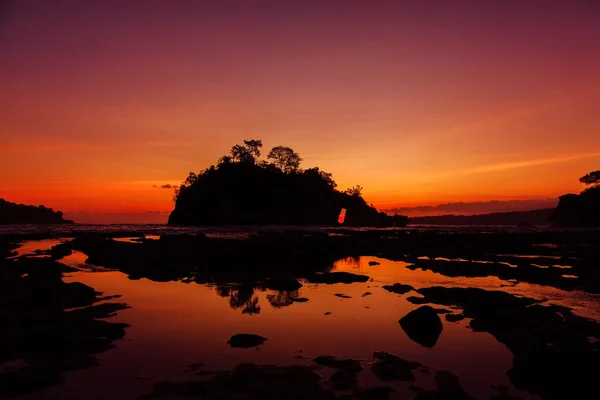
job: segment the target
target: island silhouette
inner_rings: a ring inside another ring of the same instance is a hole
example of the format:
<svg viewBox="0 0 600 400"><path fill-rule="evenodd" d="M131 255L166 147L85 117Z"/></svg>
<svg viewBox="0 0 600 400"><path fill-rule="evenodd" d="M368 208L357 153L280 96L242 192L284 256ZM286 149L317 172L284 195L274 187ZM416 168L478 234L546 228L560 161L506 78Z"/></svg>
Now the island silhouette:
<svg viewBox="0 0 600 400"><path fill-rule="evenodd" d="M25 224L29 223L34 224L66 224L73 223L73 221L63 219L63 213L60 211L55 211L42 205L38 206L19 204L7 201L4 199L0 198L0 224Z"/></svg>
<svg viewBox="0 0 600 400"><path fill-rule="evenodd" d="M292 148L277 145L268 154L266 160L260 160L262 141L252 139L233 146L228 154L221 157L218 162L197 174L191 172L175 193L175 207L169 217L168 224L173 225L210 226L227 225L316 225L333 226L341 224L348 226L368 226L379 227L406 226L408 217L398 215L390 216L367 204L362 195L362 187L358 185L340 192L331 174L316 167L304 169L300 166L302 159Z"/></svg>

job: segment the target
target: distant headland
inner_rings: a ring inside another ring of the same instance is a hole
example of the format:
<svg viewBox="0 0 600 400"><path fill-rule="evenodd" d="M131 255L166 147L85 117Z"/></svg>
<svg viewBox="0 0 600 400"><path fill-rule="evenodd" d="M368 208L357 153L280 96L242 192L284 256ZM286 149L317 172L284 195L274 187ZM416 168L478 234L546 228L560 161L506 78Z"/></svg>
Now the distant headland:
<svg viewBox="0 0 600 400"><path fill-rule="evenodd" d="M63 219L63 213L41 205L37 206L20 204L9 202L4 199L0 198L0 224L66 224L73 223L73 221Z"/></svg>
<svg viewBox="0 0 600 400"><path fill-rule="evenodd" d="M304 169L300 166L302 159L292 148L277 145L268 154L266 160L260 160L262 141L251 139L232 147L229 154L220 158L218 162L197 174L192 172L175 192L175 207L169 217L168 223L172 225L210 226L219 225L316 225L333 226L342 224L346 226L370 226L377 227L406 226L408 217L398 215L390 216L367 204L362 195L362 187L358 186L342 191L338 190L332 175L316 167Z"/></svg>

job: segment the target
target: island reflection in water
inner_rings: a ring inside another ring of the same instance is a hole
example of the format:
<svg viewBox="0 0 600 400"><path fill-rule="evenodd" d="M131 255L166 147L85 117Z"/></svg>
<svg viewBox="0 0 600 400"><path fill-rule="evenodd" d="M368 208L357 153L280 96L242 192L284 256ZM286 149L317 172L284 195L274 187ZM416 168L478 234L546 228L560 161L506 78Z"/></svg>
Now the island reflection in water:
<svg viewBox="0 0 600 400"><path fill-rule="evenodd" d="M76 251L59 261L79 270L64 275L64 282L82 282L107 296L121 295L120 301L132 308L120 311L109 321L128 323L125 339L115 342L116 348L97 355L99 367L66 373L65 383L43 390L47 398L74 399L83 396L90 399L129 398L149 392L155 381L191 379L187 365L201 362L210 370L230 369L241 362L281 365L310 365L313 358L324 354L367 361L376 350L383 350L438 370L448 370L458 375L465 390L475 398L487 398L496 393L489 385L504 385L523 399L538 398L514 387L506 373L513 363L513 353L489 333L471 331L469 318L455 322L443 320L443 331L433 349L424 347L409 338L398 323L399 319L419 306L406 300L410 296L422 297L413 290L401 295L384 290L382 286L399 282L419 289L433 286L456 287L476 287L488 290L500 290L568 307L577 314L598 320L600 315L598 296L577 291L568 292L548 286L505 281L495 277L448 277L431 271L409 268L410 263L373 257L358 257L342 259L333 264L331 271L368 275L368 282L325 284L304 283L300 289L292 291L273 291L251 284L228 283L156 282L144 278L132 280L121 272L87 265L85 253ZM258 348L242 349L229 347L227 340L236 333L254 333L269 339ZM391 398L412 398L407 382L395 382L391 384L397 391ZM366 369L358 375L364 386L375 386L381 383ZM428 372L416 370L418 384L426 389L434 385ZM24 244L28 251L35 251L35 241ZM455 311L452 307L435 306L440 309Z"/></svg>

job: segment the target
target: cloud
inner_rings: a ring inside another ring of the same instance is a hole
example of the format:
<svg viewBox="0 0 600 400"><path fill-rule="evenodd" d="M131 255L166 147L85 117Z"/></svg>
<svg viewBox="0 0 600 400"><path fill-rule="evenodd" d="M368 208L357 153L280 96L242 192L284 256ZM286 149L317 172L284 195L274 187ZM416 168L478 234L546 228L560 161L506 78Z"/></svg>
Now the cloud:
<svg viewBox="0 0 600 400"><path fill-rule="evenodd" d="M389 214L397 213L402 215L413 216L426 216L450 214L459 214L466 215L481 214L497 212L524 211L546 208L552 208L557 206L558 198L551 198L549 199L506 200L498 200L474 202L454 202L430 206L400 207L382 210Z"/></svg>
<svg viewBox="0 0 600 400"><path fill-rule="evenodd" d="M176 186L174 186L170 184L164 184L160 186L160 188L165 189L171 189L175 187ZM157 185L153 185L153 187L157 187Z"/></svg>

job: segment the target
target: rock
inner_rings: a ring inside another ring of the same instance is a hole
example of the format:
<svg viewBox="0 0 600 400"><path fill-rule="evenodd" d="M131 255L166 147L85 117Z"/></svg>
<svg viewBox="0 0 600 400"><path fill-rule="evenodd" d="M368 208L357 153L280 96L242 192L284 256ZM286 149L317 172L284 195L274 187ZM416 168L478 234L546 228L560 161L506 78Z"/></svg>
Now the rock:
<svg viewBox="0 0 600 400"><path fill-rule="evenodd" d="M394 388L386 386L379 386L381 387L357 388L353 393L345 395L339 396L337 400L388 400L390 396L395 390Z"/></svg>
<svg viewBox="0 0 600 400"><path fill-rule="evenodd" d="M380 265L380 263L376 261L369 261L368 264L369 266L373 266Z"/></svg>
<svg viewBox="0 0 600 400"><path fill-rule="evenodd" d="M420 363L407 361L387 352L380 351L373 353L374 358L378 361L371 365L371 371L380 379L384 381L396 380L399 381L414 381L415 379L412 370L421 366Z"/></svg>
<svg viewBox="0 0 600 400"><path fill-rule="evenodd" d="M370 279L368 276L356 274L345 272L332 272L328 273L320 273L312 275L308 280L312 283L322 283L326 284L343 283L347 284L351 283L360 282L366 282Z"/></svg>
<svg viewBox="0 0 600 400"><path fill-rule="evenodd" d="M364 297L372 295L372 293L367 291L368 292L366 292L361 296Z"/></svg>
<svg viewBox="0 0 600 400"><path fill-rule="evenodd" d="M455 322L463 320L465 318L464 315L460 314L446 314L445 317L446 320L450 322Z"/></svg>
<svg viewBox="0 0 600 400"><path fill-rule="evenodd" d="M425 347L433 347L436 343L443 329L442 323L434 308L428 306L424 306L412 311L399 320L400 325L411 339Z"/></svg>
<svg viewBox="0 0 600 400"><path fill-rule="evenodd" d="M268 339L258 335L252 334L237 334L233 335L227 343L232 347L237 348L247 348L256 347L264 343Z"/></svg>
<svg viewBox="0 0 600 400"><path fill-rule="evenodd" d="M328 367L336 369L342 369L357 372L363 369L359 362L355 360L349 359L344 359L332 356L320 356L312 360L317 364Z"/></svg>
<svg viewBox="0 0 600 400"><path fill-rule="evenodd" d="M282 277L283 278L271 278L267 279L264 286L266 289L282 291L294 291L300 289L303 285L295 279Z"/></svg>
<svg viewBox="0 0 600 400"><path fill-rule="evenodd" d="M325 312L324 315L326 316L331 314L331 312Z"/></svg>
<svg viewBox="0 0 600 400"><path fill-rule="evenodd" d="M331 400L336 400L335 393L323 387L320 383L321 377L309 367L299 366L287 366L281 367L268 365L240 364L232 370L221 373L208 380L199 380L187 382L162 382L155 384L152 393L139 398L142 399L167 398L189 398L220 399L269 400L292 399Z"/></svg>
<svg viewBox="0 0 600 400"><path fill-rule="evenodd" d="M412 286L398 283L396 283L392 285L386 285L382 286L384 289L390 292L400 294L405 294L415 289Z"/></svg>
<svg viewBox="0 0 600 400"><path fill-rule="evenodd" d="M343 298L347 299L352 297L350 296L348 296L344 294L340 293L337 293L333 295L341 298Z"/></svg>
<svg viewBox="0 0 600 400"><path fill-rule="evenodd" d="M464 390L460 384L458 378L450 372L444 371L437 371L434 376L434 381L436 386L436 390L430 390L418 392L412 400L474 400Z"/></svg>

